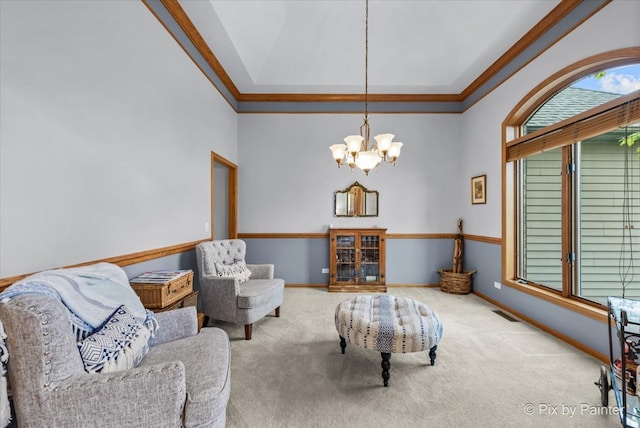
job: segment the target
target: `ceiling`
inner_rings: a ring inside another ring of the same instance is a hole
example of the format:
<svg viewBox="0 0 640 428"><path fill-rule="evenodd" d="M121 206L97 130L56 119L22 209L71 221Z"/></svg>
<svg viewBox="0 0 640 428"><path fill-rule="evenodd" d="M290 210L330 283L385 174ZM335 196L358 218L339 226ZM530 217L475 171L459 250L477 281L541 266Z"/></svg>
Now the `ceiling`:
<svg viewBox="0 0 640 428"><path fill-rule="evenodd" d="M315 0L195 1L181 0L180 4L241 93L359 93L364 91L365 65L365 1ZM467 87L558 4L559 0L488 0L392 1L370 0L369 8L369 88L372 93L422 94L431 93L460 93Z"/></svg>
<svg viewBox="0 0 640 428"><path fill-rule="evenodd" d="M255 110L255 102L337 102L362 101L365 85L365 0L143 0L146 4L236 110ZM441 111L462 110L473 102L541 53L610 1L547 0L369 0L368 57L368 91L372 102L451 103Z"/></svg>

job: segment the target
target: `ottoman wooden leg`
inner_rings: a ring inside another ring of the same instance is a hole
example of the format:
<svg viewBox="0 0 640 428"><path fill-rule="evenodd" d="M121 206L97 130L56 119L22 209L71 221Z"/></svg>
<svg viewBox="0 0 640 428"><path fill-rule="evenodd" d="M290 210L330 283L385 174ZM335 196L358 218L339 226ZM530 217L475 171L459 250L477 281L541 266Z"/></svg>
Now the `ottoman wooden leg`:
<svg viewBox="0 0 640 428"><path fill-rule="evenodd" d="M340 336L340 341L341 353L344 354L345 354L346 342L344 338Z"/></svg>
<svg viewBox="0 0 640 428"><path fill-rule="evenodd" d="M383 353L385 352L381 353L382 359L381 365L383 370L382 371L382 376L384 384L384 387L388 387L388 381L390 377L390 370L391 366L390 361L391 354L389 353Z"/></svg>
<svg viewBox="0 0 640 428"><path fill-rule="evenodd" d="M436 346L431 347L429 352L430 362L432 366L435 364L436 355L437 345Z"/></svg>

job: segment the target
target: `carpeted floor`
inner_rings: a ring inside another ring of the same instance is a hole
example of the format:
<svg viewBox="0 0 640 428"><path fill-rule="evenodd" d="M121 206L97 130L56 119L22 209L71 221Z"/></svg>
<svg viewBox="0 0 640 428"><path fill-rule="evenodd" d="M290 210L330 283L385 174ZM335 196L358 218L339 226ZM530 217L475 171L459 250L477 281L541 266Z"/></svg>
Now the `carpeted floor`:
<svg viewBox="0 0 640 428"><path fill-rule="evenodd" d="M411 297L432 307L443 321L443 337L438 347L436 365L430 366L427 353L392 354L390 386L383 388L379 353L347 345L346 354L341 354L334 319L335 306L350 297L351 293L329 293L323 289L287 288L280 318L269 316L253 326L253 340L245 342L243 326L211 321L209 325L224 328L231 338L232 354L231 395L227 410L228 428L263 427L513 427L621 427L614 396L611 391L609 407L600 407L600 390L593 384L598 378L601 362L524 322L513 322L493 312L496 308L473 295L449 295L436 288L391 288L388 293L400 297Z"/></svg>

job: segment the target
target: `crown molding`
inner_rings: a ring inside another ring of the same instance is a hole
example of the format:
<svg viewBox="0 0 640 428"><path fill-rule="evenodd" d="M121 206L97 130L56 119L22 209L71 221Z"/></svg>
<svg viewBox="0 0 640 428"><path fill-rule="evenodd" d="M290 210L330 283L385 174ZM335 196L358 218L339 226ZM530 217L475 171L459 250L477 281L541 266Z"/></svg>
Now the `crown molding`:
<svg viewBox="0 0 640 428"><path fill-rule="evenodd" d="M368 94L369 108L370 113L460 113L469 108L538 56L548 49L613 0L563 0L550 12L459 94ZM299 94L277 93L241 93L177 0L141 0L171 35L237 113L361 113L364 94Z"/></svg>

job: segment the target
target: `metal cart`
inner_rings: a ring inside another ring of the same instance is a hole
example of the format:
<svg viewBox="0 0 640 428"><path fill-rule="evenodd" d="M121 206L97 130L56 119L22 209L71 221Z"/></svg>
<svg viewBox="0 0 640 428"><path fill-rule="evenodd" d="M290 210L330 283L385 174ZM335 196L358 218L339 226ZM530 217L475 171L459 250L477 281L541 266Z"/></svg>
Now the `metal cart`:
<svg viewBox="0 0 640 428"><path fill-rule="evenodd" d="M595 383L600 389L602 406L607 407L609 403L609 391L613 389L620 415L621 422L623 427L629 427L640 428L640 404L637 394L637 383L640 379L638 368L640 361L640 301L614 297L608 297L607 301L609 321L614 320L615 328L608 322L609 352L609 367L602 365L599 378ZM613 337L614 331L617 338Z"/></svg>

